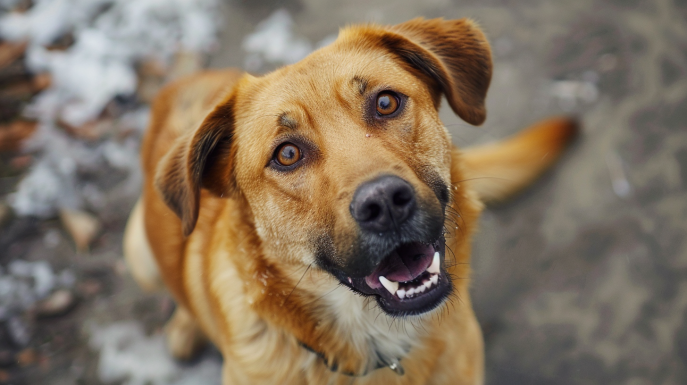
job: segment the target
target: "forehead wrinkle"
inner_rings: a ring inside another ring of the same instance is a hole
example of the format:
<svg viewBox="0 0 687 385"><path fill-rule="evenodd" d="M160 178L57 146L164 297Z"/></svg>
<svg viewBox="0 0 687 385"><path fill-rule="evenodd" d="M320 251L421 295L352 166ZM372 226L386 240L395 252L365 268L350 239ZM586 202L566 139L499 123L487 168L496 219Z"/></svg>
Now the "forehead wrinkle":
<svg viewBox="0 0 687 385"><path fill-rule="evenodd" d="M293 104L295 104L303 118L305 119L306 123L309 127L315 127L315 122L309 111L308 107L304 103L299 100L298 100Z"/></svg>
<svg viewBox="0 0 687 385"><path fill-rule="evenodd" d="M291 130L297 130L298 128L298 121L289 114L289 112L282 112L278 117L277 122L278 126L279 126L290 129Z"/></svg>
<svg viewBox="0 0 687 385"><path fill-rule="evenodd" d="M352 83L357 86L360 95L363 97L367 89L369 83L369 79L360 75L356 75L351 79L351 83Z"/></svg>

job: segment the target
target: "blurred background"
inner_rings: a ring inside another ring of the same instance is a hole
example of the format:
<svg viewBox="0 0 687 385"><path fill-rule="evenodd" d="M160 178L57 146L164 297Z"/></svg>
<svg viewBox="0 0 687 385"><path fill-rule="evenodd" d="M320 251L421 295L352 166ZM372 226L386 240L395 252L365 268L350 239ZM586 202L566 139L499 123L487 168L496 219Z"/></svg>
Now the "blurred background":
<svg viewBox="0 0 687 385"><path fill-rule="evenodd" d="M174 307L169 297L141 293L127 273L121 255L122 230L140 188L139 143L148 119L149 103L162 84L207 67L238 67L259 74L296 61L336 38L339 27L358 22L398 23L416 17L473 18L481 24L493 46L495 71L488 99L489 116L483 127L471 127L443 107L441 116L459 147L503 138L546 116L557 114L577 115L583 123L583 134L558 165L523 196L485 212L474 250L472 299L486 339L487 384L686 384L687 372L687 122L687 0L579 0L575 1L515 0L336 1L329 0L0 0L0 384L219 384L220 356L210 348L195 363L178 364L166 356L161 328Z"/></svg>

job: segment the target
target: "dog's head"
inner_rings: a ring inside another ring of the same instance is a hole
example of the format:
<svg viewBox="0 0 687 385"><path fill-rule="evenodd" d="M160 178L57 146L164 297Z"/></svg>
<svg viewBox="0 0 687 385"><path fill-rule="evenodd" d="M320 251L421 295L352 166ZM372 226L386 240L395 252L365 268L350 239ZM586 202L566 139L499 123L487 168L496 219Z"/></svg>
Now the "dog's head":
<svg viewBox="0 0 687 385"><path fill-rule="evenodd" d="M257 79L247 75L189 137L180 140L161 165L156 183L166 202L180 216L185 234L191 234L197 220L201 187L223 197L238 196L247 203L265 255L289 263L317 266L361 295L374 296L382 309L391 315L420 314L437 307L451 291L451 281L445 269L444 222L451 195L451 140L437 113L443 94L459 117L472 124L481 124L485 118L484 101L491 77L491 60L489 46L480 30L469 20L416 19L393 27L366 26L344 29L335 43L315 52L302 61Z"/></svg>

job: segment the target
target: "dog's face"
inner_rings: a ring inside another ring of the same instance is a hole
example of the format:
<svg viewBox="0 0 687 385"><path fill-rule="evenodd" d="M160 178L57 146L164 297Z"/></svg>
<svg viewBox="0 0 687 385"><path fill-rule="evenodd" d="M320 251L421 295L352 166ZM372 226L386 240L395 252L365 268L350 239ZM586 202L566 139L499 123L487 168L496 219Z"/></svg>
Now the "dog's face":
<svg viewBox="0 0 687 385"><path fill-rule="evenodd" d="M190 183L191 189L166 194L165 198L183 219L186 233L191 231L197 217L198 191L201 185L219 195L240 194L247 202L266 257L304 266L316 266L359 294L374 297L382 309L391 315L421 314L438 306L451 291L451 281L445 269L444 217L451 197L451 140L437 113L442 93L446 95L453 109L468 122L478 124L484 120L484 100L491 73L490 50L480 31L468 21L416 20L390 28L368 27L344 30L336 43L316 52L301 62L257 79L248 75L202 124L176 160L186 163L187 178L178 184ZM184 178L177 169L171 177Z"/></svg>

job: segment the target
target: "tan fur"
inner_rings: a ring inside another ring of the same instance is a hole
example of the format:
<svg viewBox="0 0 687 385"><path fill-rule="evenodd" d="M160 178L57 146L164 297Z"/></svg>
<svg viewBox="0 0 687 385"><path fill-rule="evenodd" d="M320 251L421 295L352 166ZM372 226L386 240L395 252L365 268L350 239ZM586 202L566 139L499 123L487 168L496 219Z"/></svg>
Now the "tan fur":
<svg viewBox="0 0 687 385"><path fill-rule="evenodd" d="M576 121L562 117L558 117L541 121L524 131L504 141L484 145L467 149L463 152L466 174L466 181L484 202L493 202L502 201L515 194L527 186L559 158L562 151L577 133L578 127Z"/></svg>
<svg viewBox="0 0 687 385"><path fill-rule="evenodd" d="M436 113L442 94L447 96L454 111L467 121L479 125L485 118L484 102L491 75L490 47L479 30L470 20L417 19L392 27L370 25L343 29L338 40L296 64L258 78L231 70L206 72L174 83L161 92L153 106L151 124L143 143L142 162L145 178L141 202L134 211L125 236L128 261L146 255L130 249L149 244L164 282L180 308L167 326L170 350L179 358L188 358L207 337L224 355L223 384L350 384L354 379L343 372L366 374L355 379L355 384L483 384L483 341L469 298L470 241L485 200L499 198L527 184L557 157L569 135L552 142L541 138L558 137L553 124L500 146L461 153L452 146L448 133ZM375 176L392 173L408 181L429 211L436 206L439 181L447 186L452 215L446 242L453 254L447 264L454 288L452 300L421 316L390 318L367 299L350 292L316 263L316 247L329 247L341 261L347 258L357 230L348 208L356 187ZM301 167L289 172L277 172L269 164L277 139L298 135L313 148ZM408 96L404 111L392 120L376 120L366 115L367 96L388 88ZM378 354L384 358L399 357L406 374L401 377L388 368L374 369ZM145 264L129 261L135 276L146 286ZM549 153L542 163L522 155ZM475 183L483 175L498 176L492 183ZM302 342L326 356L326 361L301 346Z"/></svg>
<svg viewBox="0 0 687 385"><path fill-rule="evenodd" d="M140 199L138 200L132 211L128 220L124 236L124 243L123 248L125 260L129 269L141 288L149 292L161 290L164 286L155 258L149 244L145 233L143 220L144 211Z"/></svg>

